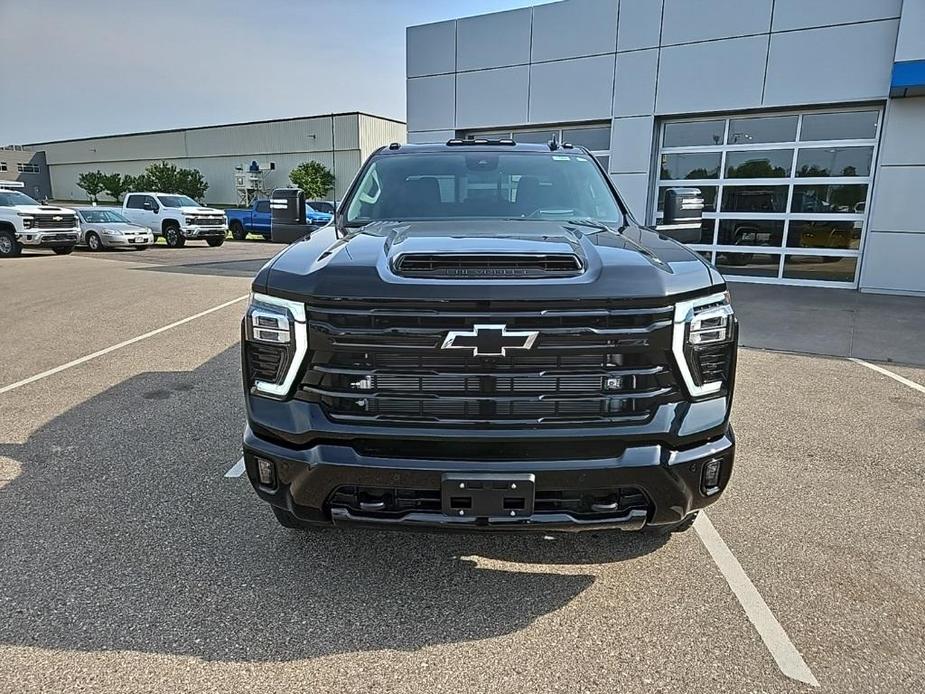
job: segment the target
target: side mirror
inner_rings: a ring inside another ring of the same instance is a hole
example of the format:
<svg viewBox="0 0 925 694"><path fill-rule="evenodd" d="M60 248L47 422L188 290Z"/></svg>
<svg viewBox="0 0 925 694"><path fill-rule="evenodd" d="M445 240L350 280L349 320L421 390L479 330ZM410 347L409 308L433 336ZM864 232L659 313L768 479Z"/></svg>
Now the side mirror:
<svg viewBox="0 0 925 694"><path fill-rule="evenodd" d="M148 201L144 201L142 205L143 209L151 211L153 208L152 202Z"/></svg>
<svg viewBox="0 0 925 694"><path fill-rule="evenodd" d="M666 190L662 222L656 226L657 230L667 236L683 243L695 243L700 241L704 202L699 189L695 188L670 188Z"/></svg>

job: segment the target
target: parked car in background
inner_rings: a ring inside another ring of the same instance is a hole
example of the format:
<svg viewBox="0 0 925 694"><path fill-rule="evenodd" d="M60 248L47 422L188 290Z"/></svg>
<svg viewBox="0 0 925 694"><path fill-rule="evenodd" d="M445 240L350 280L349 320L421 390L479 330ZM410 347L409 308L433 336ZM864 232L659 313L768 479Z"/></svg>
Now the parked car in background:
<svg viewBox="0 0 925 694"><path fill-rule="evenodd" d="M336 209L336 204L334 201L320 200L307 201L307 205L317 212L334 216Z"/></svg>
<svg viewBox="0 0 925 694"><path fill-rule="evenodd" d="M255 200L250 207L245 209L232 209L226 210L228 224L232 237L237 240L244 240L248 233L261 234L265 239L270 240L272 217L269 200ZM324 226L332 220L334 214L318 211L312 204L306 203L306 220L308 224L314 227ZM321 201L317 205L324 206L325 202Z"/></svg>
<svg viewBox="0 0 925 694"><path fill-rule="evenodd" d="M80 229L79 244L88 246L91 251L100 251L106 248L128 248L143 250L154 243L154 235L148 228L129 222L124 216L114 209L95 207L76 208Z"/></svg>
<svg viewBox="0 0 925 694"><path fill-rule="evenodd" d="M163 236L170 248L183 247L188 240L205 240L209 246L221 246L224 242L228 229L227 218L222 210L203 207L187 196L152 192L135 192L126 194L121 214L130 222L150 229L154 236Z"/></svg>
<svg viewBox="0 0 925 694"><path fill-rule="evenodd" d="M54 206L42 205L32 198L17 190L24 185L20 182L5 182L0 182L0 258L19 256L24 248L47 248L59 255L71 254L77 242L79 230L76 215L73 210Z"/></svg>

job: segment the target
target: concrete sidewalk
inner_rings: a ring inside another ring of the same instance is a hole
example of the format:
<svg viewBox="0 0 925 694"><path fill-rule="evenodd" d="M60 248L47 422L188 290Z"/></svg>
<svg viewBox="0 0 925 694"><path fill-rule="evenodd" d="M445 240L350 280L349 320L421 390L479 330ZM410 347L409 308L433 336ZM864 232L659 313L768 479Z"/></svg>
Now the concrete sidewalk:
<svg viewBox="0 0 925 694"><path fill-rule="evenodd" d="M864 294L851 290L738 283L729 283L740 326L740 345L751 347L920 365L925 364L925 298Z"/></svg>

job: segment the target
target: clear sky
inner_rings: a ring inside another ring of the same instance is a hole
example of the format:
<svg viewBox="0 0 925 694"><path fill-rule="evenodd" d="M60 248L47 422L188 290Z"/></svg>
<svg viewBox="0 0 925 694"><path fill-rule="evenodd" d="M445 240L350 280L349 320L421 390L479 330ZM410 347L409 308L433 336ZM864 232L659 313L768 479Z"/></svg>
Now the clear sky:
<svg viewBox="0 0 925 694"><path fill-rule="evenodd" d="M537 4L526 0L155 0L0 0L3 58L0 68L0 145L147 130L358 110L405 120L405 27L417 24Z"/></svg>

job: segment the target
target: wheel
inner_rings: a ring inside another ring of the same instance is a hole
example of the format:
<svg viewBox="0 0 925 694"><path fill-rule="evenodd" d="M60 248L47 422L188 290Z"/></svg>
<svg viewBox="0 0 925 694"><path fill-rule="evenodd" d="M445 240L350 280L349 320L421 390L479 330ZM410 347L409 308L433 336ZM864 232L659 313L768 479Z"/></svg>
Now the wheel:
<svg viewBox="0 0 925 694"><path fill-rule="evenodd" d="M13 233L4 230L0 230L0 257L18 257L21 253L22 247L16 239Z"/></svg>
<svg viewBox="0 0 925 694"><path fill-rule="evenodd" d="M88 232L86 237L86 241L87 245L91 251L97 252L103 250L103 246L100 237L94 232Z"/></svg>
<svg viewBox="0 0 925 694"><path fill-rule="evenodd" d="M296 516L289 511L275 506L271 506L273 512L279 524L286 528L297 529L304 529L307 527Z"/></svg>
<svg viewBox="0 0 925 694"><path fill-rule="evenodd" d="M219 237L217 238L211 238L207 239L207 244L211 247L218 247L223 245L225 238L223 237Z"/></svg>
<svg viewBox="0 0 925 694"><path fill-rule="evenodd" d="M174 223L166 226L164 232L165 239L168 247L173 248L179 248L184 246L186 240L182 235L180 231L179 226Z"/></svg>
<svg viewBox="0 0 925 694"><path fill-rule="evenodd" d="M246 239L247 233L242 223L236 220L231 222L230 229L232 237L235 240L242 241Z"/></svg>

